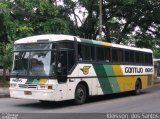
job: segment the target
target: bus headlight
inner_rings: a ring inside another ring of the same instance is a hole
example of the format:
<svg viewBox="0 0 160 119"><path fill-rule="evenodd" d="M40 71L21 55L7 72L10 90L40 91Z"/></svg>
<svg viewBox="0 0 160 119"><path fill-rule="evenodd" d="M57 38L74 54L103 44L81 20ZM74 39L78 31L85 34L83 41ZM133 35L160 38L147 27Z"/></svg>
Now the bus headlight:
<svg viewBox="0 0 160 119"><path fill-rule="evenodd" d="M40 85L39 84L38 89L43 90L52 90L53 88L53 86L51 85Z"/></svg>
<svg viewBox="0 0 160 119"><path fill-rule="evenodd" d="M46 87L45 85L39 85L38 88L39 89L43 90L47 88Z"/></svg>
<svg viewBox="0 0 160 119"><path fill-rule="evenodd" d="M10 94L13 95L15 94L15 91L10 91Z"/></svg>

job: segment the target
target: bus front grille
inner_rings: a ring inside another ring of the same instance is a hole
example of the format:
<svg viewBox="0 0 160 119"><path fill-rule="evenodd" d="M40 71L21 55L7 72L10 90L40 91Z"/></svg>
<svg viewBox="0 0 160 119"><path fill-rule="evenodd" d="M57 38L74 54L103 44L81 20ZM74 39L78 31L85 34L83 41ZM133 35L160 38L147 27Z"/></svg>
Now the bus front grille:
<svg viewBox="0 0 160 119"><path fill-rule="evenodd" d="M23 84L19 84L19 88L24 88L33 89L37 89L37 85L33 85Z"/></svg>

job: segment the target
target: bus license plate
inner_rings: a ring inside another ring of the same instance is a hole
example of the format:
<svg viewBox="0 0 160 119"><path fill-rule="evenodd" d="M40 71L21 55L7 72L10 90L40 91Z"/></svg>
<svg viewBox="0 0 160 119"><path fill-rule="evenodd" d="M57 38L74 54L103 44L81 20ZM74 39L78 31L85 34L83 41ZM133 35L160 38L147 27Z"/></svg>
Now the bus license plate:
<svg viewBox="0 0 160 119"><path fill-rule="evenodd" d="M24 94L27 95L32 95L32 92L30 91L24 91Z"/></svg>

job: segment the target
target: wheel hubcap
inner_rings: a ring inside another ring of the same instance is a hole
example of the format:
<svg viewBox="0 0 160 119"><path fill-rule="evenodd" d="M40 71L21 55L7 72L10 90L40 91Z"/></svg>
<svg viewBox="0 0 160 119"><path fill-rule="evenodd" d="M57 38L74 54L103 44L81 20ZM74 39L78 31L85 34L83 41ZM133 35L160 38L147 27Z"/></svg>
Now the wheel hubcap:
<svg viewBox="0 0 160 119"><path fill-rule="evenodd" d="M83 89L79 88L81 89L78 89L77 93L78 95L78 99L81 99L79 100L83 99L84 95L84 93Z"/></svg>

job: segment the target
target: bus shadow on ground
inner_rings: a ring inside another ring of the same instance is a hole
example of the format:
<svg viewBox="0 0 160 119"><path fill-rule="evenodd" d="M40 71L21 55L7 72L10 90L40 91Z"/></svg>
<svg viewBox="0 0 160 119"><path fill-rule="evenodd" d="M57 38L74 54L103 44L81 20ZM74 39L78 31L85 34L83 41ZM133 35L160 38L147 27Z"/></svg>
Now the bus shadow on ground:
<svg viewBox="0 0 160 119"><path fill-rule="evenodd" d="M17 106L24 107L29 107L43 109L57 109L73 106L77 106L76 103L75 105L73 100L67 100L69 101L64 101L54 102L50 101L41 103L43 102L39 102L26 104L17 105ZM111 94L105 95L95 96L89 97L85 104L81 105L77 105L80 106L82 106L86 104L96 103L97 102L108 101L112 100L121 99L134 96L139 96L150 93L148 92L141 92L141 94L139 95L135 95L130 92L127 92L123 93Z"/></svg>
<svg viewBox="0 0 160 119"><path fill-rule="evenodd" d="M91 102L95 103L93 102L107 101L113 100L116 99L114 100L119 99L123 99L124 98L136 96L140 96L149 93L147 92L141 92L141 94L140 95L136 95L131 92L125 92L123 93L119 93L104 95L100 96L96 96L90 97L88 101L86 102L89 103L93 103Z"/></svg>

